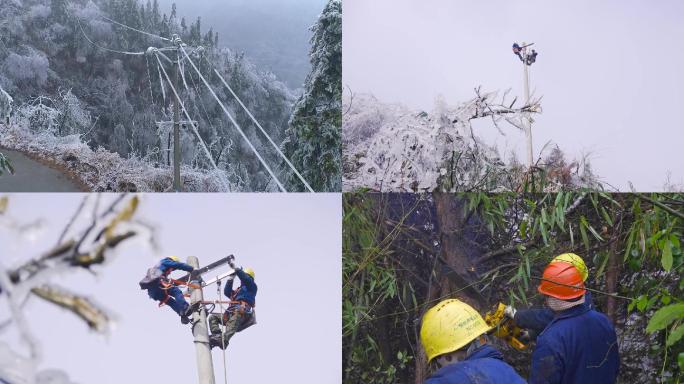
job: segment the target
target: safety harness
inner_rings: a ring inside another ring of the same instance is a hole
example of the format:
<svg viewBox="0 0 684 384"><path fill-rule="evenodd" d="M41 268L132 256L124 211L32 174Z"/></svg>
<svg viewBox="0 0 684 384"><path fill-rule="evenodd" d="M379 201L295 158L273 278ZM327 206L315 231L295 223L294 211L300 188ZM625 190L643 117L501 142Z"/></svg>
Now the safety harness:
<svg viewBox="0 0 684 384"><path fill-rule="evenodd" d="M243 300L235 300L242 287L241 285L237 290L233 291L230 298L229 306L223 314L223 321L227 322L229 317L229 313L239 313L242 315L247 314L251 316L255 307L251 305L247 302Z"/></svg>
<svg viewBox="0 0 684 384"><path fill-rule="evenodd" d="M173 279L168 277L168 274L173 271L171 269L165 272L164 272L163 276L159 278L160 287L164 292L165 296L159 303L158 307L164 306L169 300L173 298L168 292L172 287L182 286L186 286L190 288L198 289L202 287L199 285L184 281Z"/></svg>

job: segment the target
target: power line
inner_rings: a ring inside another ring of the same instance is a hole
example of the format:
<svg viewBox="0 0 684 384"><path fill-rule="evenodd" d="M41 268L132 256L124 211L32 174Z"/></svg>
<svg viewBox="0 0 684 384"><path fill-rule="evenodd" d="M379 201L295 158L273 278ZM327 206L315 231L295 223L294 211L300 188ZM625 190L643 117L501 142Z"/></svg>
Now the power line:
<svg viewBox="0 0 684 384"><path fill-rule="evenodd" d="M216 165L211 154L192 121L192 120L187 111L173 85L158 56L155 53L155 56L163 73L179 104L192 128L193 131L200 141L207 157L214 169L218 171L221 176L220 179L227 191L231 191L230 190L229 184L224 180L222 171Z"/></svg>
<svg viewBox="0 0 684 384"><path fill-rule="evenodd" d="M230 120L262 164L276 183L282 192L287 192L287 191L268 165L251 142L222 102L220 100L214 91L208 83L195 64L190 58L181 44L179 48L198 74L200 78L216 100Z"/></svg>
<svg viewBox="0 0 684 384"><path fill-rule="evenodd" d="M216 128L214 126L211 121L211 119L206 108L204 104L200 93L196 83L195 83L193 78L190 74L190 79L193 86L193 89L197 98L199 98L199 104L201 105L202 109L203 110L208 123L212 129L212 131L216 132ZM194 105L195 103L195 108L199 110L199 108L197 108L197 102L193 100ZM189 94L190 91L186 86L186 90ZM183 84L187 85L186 83Z"/></svg>
<svg viewBox="0 0 684 384"><path fill-rule="evenodd" d="M179 44L179 48L198 74L233 124L248 144L251 149L276 183L282 192L287 192L285 188L250 141L232 116L221 102L215 93L182 46ZM258 122L224 80L217 71L217 73L226 86L267 138L310 191L314 192L309 185L279 149ZM158 69L161 68L188 121L192 121L164 68L159 58L159 54L169 61L172 61L158 49L154 47L153 52L158 62ZM146 52L136 52L120 51L101 46L90 39L85 32L78 17L76 19L80 30L86 40L93 45L99 48L110 52L128 55L145 55ZM137 29L100 15L101 18L112 23L148 36L161 39L165 41L175 41L170 39ZM200 141L205 152L212 166L218 171L220 170L215 163L203 140L199 134L195 125L191 123L193 131ZM230 190L228 183L222 177L220 178L227 190ZM163 84L161 81L162 87L162 92L164 92ZM162 48L161 50L167 50L170 48ZM186 89L185 79L183 79ZM180 59L178 63L180 66Z"/></svg>
<svg viewBox="0 0 684 384"><path fill-rule="evenodd" d="M144 31L131 27L116 21L108 18L104 16L100 15L101 18L107 21L115 24L128 29L131 30L135 31L148 36L160 39L166 41L171 41L171 39L167 38L157 35Z"/></svg>
<svg viewBox="0 0 684 384"><path fill-rule="evenodd" d="M280 149L267 133L261 125L243 103L241 100L216 69L214 71L224 85L230 92L261 131L265 135L268 140L278 153L293 171L299 179L306 187L309 191L309 192L313 193L314 191L311 187L303 177L289 160L282 152Z"/></svg>
<svg viewBox="0 0 684 384"><path fill-rule="evenodd" d="M85 32L80 21L80 17L75 17L76 20L80 30L86 40L91 44L100 49L111 52L120 54L129 55L134 55L138 56L143 55L146 53L144 52L136 52L122 51L116 50L101 46L90 39Z"/></svg>

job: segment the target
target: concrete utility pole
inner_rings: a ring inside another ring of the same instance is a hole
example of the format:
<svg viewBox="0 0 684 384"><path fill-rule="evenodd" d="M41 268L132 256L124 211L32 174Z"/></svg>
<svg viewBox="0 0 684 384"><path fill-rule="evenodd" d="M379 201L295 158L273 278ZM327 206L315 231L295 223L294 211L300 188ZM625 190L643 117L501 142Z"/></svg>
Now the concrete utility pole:
<svg viewBox="0 0 684 384"><path fill-rule="evenodd" d="M529 106L530 101L529 80L528 67L537 61L536 60L537 52L533 49L527 49L535 43L527 44L523 41L521 46L516 43L513 44L513 53L519 58L523 65L524 98L526 107ZM534 165L534 156L531 125L531 118L529 112L523 112L523 124L527 141L527 158L528 166L531 167Z"/></svg>
<svg viewBox="0 0 684 384"><path fill-rule="evenodd" d="M527 142L527 154L528 166L532 167L534 163L532 134L531 123L529 113L525 113L523 121L524 121L525 130ZM527 54L528 54L526 45L523 41L522 57L523 55L524 81L525 105L529 105L530 100L529 87L528 65L527 62Z"/></svg>
<svg viewBox="0 0 684 384"><path fill-rule="evenodd" d="M173 167L174 165L174 192L181 192L180 165L181 158L180 143L180 111L179 100L174 100L173 128L174 156ZM174 87L179 90L179 69L180 65L177 61L174 66L175 71L174 80Z"/></svg>
<svg viewBox="0 0 684 384"><path fill-rule="evenodd" d="M205 308L201 308L200 310L193 313L192 318L194 342L196 349L197 368L198 374L199 384L215 384L213 364L207 326L207 317ZM191 305L203 301L203 292L201 288L194 289L190 287L191 301ZM197 257L191 256L187 258L187 263L195 269L199 268L199 262ZM199 276L190 282L201 286Z"/></svg>

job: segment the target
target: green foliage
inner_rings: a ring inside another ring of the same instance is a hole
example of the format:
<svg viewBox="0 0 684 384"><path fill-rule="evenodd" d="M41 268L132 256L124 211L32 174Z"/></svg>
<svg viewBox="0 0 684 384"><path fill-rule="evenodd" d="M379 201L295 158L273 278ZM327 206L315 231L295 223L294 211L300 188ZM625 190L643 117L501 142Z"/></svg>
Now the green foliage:
<svg viewBox="0 0 684 384"><path fill-rule="evenodd" d="M411 346L414 342L412 329L407 325L410 314L406 311L401 315L395 314L403 308L415 308L418 302L413 284L408 281L390 244L395 243L402 223L392 224L388 233L382 222L378 222L379 195L347 194L343 196L344 215L343 220L343 349L345 382L362 382L387 383L406 382L412 369L411 362L415 359L414 350Z"/></svg>
<svg viewBox="0 0 684 384"><path fill-rule="evenodd" d="M9 160L4 154L0 153L0 176L1 176L6 172L10 174L14 174L14 169L11 164Z"/></svg>
<svg viewBox="0 0 684 384"><path fill-rule="evenodd" d="M680 194L610 194L594 191L570 191L555 193L472 193L453 195L462 205L466 224L459 236L486 261L475 262L471 281L458 281L457 288L472 284L489 302L506 301L523 307L542 303L536 289L543 269L551 259L561 253L574 252L583 257L590 271L587 286L595 290L593 303L604 312L609 301L615 302L611 313L627 343L621 346L621 353L634 359L625 361L621 370L623 377L660 377L660 382L676 382L671 379L679 374L684 346L684 283L679 277L684 272L681 242L684 227L684 196ZM408 351L417 360L415 329L405 327L406 323L417 324L426 295L420 284L420 280L450 278L454 273L434 257L436 248L419 246L429 226L422 224L399 225L402 220L386 206L408 210L404 195L389 195L382 198L360 194L345 196L343 232L344 258L344 315L345 377L351 382L408 382L413 371L402 369L395 356L386 351ZM606 280L615 281L615 299L608 300ZM639 361L647 353L653 365L647 372ZM530 365L528 360L516 367L524 371ZM414 246L426 252L413 256ZM483 307L494 303L480 302ZM395 231L404 234L394 238ZM389 329L389 336L380 329Z"/></svg>
<svg viewBox="0 0 684 384"><path fill-rule="evenodd" d="M684 224L682 217L684 202L681 195L670 194L636 195L632 194L612 195L600 192L581 191L546 194L525 194L518 196L503 194L468 194L468 213L475 213L486 222L489 229L502 246L516 244L518 257L512 277L507 279L509 301L528 305L529 279L540 274L542 267L555 255L570 251L583 255L591 267L590 282L597 285L604 284L611 252L619 253L625 270L618 287L622 296L634 297L627 306L627 312L637 311L651 317L646 331L652 333L663 331L665 337L657 339L650 349L653 353L661 354L665 362L661 376L667 366L667 357L670 352L677 353L683 349L684 324L684 286L678 277L684 272L682 252L680 241ZM605 299L599 294L595 294L599 304Z"/></svg>
<svg viewBox="0 0 684 384"><path fill-rule="evenodd" d="M646 329L647 332L652 333L656 331L664 329L674 321L681 318L684 318L684 303L679 303L681 304L677 304L666 306L661 308L653 314Z"/></svg>

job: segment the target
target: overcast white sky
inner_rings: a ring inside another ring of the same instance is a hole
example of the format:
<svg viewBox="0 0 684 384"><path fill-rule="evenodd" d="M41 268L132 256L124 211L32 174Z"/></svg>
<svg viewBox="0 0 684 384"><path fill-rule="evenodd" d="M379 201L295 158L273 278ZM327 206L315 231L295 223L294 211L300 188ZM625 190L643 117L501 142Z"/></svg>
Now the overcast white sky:
<svg viewBox="0 0 684 384"><path fill-rule="evenodd" d="M612 0L599 2L584 0L558 2L538 1L368 0L345 0L343 31L343 83L356 92L370 92L384 102L400 102L410 107L431 110L436 96L442 94L451 105L474 97L473 89L479 85L485 90L504 90L510 87L515 95L522 95L522 66L510 49L514 41L534 42L539 55L531 70L532 89L544 97L542 103L544 111L533 128L536 154L548 140L553 140L572 158L590 152L595 170L605 181L625 191L630 180L638 190L661 190L669 170L674 182L684 183L684 164L680 150L684 139L684 124L679 113L684 105L684 22L684 2L675 0L657 1ZM478 124L478 134L504 151L515 150L523 160L524 135L512 127L504 138L489 124Z"/></svg>
<svg viewBox="0 0 684 384"><path fill-rule="evenodd" d="M197 383L194 345L190 328L181 324L178 316L168 308L159 308L137 285L147 269L164 255L197 256L203 265L231 253L236 255L238 263L255 268L258 287L257 304L258 324L234 336L227 351L229 383L340 383L341 377L341 196L337 194L156 194L143 196L138 217L158 226L159 251L155 251L139 242L126 244L117 251L115 260L96 277L84 272L65 275L58 283L77 292L87 293L119 317L118 326L109 339L90 333L85 325L71 314L35 299L28 305L29 325L41 344L46 358L42 368L62 368L76 383ZM11 194L9 215L20 222L26 223L43 217L43 230L30 238L19 238L0 226L0 257L3 264L9 266L40 254L54 244L64 226L80 202L81 194ZM217 384L223 381L221 355L216 348L213 353ZM0 333L0 341L17 343L16 334ZM4 320L7 312L6 302L0 298L0 320ZM205 289L205 297L215 298L215 288Z"/></svg>
<svg viewBox="0 0 684 384"><path fill-rule="evenodd" d="M158 0L163 13L169 14L172 3L176 3L179 17L185 17L188 25L198 17L202 18L203 33L207 32L211 26L214 31L219 33L219 44L237 51L245 52L252 62L258 65L260 69L269 69L293 89L301 87L310 69L308 52L310 48L309 42L311 35L309 28L316 23L318 17L328 0L232 0L228 1L210 0Z"/></svg>

